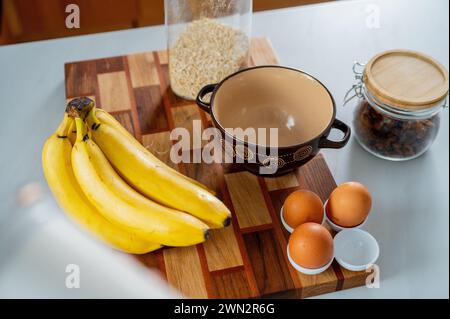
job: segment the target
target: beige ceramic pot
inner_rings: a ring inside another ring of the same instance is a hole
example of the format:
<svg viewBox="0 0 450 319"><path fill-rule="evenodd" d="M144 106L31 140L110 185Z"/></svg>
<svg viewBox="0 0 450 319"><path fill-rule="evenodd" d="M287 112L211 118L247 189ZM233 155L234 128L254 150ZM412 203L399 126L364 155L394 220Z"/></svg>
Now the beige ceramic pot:
<svg viewBox="0 0 450 319"><path fill-rule="evenodd" d="M219 83L208 85L201 89L197 97L197 105L211 115L214 126L220 130L224 145L224 149L249 171L259 175L267 174L276 176L286 173L308 162L323 148L331 148L338 149L344 147L350 138L350 129L347 125L335 118L336 110L334 99L328 90L319 80L304 72L290 68L278 66L261 66L242 70L229 76ZM331 129L336 129L343 132L343 138L338 141L330 141L328 137ZM271 167L275 169L268 173L261 173L261 167ZM277 130L277 138L272 138L270 128ZM205 95L212 93L209 103L204 101Z"/></svg>

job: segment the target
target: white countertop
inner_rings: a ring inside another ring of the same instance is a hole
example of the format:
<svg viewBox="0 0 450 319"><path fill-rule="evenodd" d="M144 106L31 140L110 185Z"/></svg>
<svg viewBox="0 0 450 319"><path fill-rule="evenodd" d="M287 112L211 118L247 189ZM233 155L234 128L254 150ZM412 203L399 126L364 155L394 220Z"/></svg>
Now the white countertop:
<svg viewBox="0 0 450 319"><path fill-rule="evenodd" d="M379 289L358 288L321 296L327 298L410 298L449 297L449 110L443 110L439 136L429 151L423 156L413 161L398 163L385 161L374 157L362 150L353 138L344 150L326 150L325 156L338 183L355 180L365 183L374 195L373 211L365 228L379 240L381 255L378 263L381 273L381 285ZM344 1L258 13L254 15L253 36L266 36L270 38L282 64L307 71L322 80L339 103L353 82L352 65L354 60L365 61L379 51L394 48L407 48L422 51L434 57L449 68L449 2L445 0L386 0L382 1ZM64 62L104 57L164 48L167 42L163 26L153 27L0 47L0 108L2 112L0 119L0 219L13 209L13 196L18 187L30 181L38 181L45 183L41 167L41 146L60 121L65 101L64 84ZM367 28L366 20L374 4L379 10L380 28ZM338 118L351 124L353 105L338 108Z"/></svg>

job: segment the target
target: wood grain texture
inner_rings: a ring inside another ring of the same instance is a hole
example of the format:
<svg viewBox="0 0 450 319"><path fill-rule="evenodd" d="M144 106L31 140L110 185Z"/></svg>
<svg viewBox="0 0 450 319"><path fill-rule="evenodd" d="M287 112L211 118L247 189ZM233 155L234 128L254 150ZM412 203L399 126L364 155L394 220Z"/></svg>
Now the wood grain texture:
<svg viewBox="0 0 450 319"><path fill-rule="evenodd" d="M254 272L252 267L248 252L246 249L245 244L242 233L239 228L235 210L233 206L229 190L223 174L221 175L222 182L221 183L222 187L223 201L225 205L229 208L231 212L232 222L233 229L240 249L244 265L244 269L249 286L252 297L257 297L261 296L258 287ZM222 168L222 173L224 172Z"/></svg>
<svg viewBox="0 0 450 319"><path fill-rule="evenodd" d="M235 272L225 273L221 273L217 275L213 275L212 279L214 286L215 291L215 295L219 298L227 299L232 298L248 298L252 297L251 291L245 274L243 271L237 271Z"/></svg>
<svg viewBox="0 0 450 319"><path fill-rule="evenodd" d="M222 189L222 185L221 185L223 178L221 169L220 164L214 163L209 164L205 163L183 163L183 173L188 176L200 182L216 193L216 197L223 200ZM190 158L194 158L193 151L191 152Z"/></svg>
<svg viewBox="0 0 450 319"><path fill-rule="evenodd" d="M196 246L191 247L176 248L164 249L164 259L168 282L180 290L185 296L192 298L207 298L208 296L204 277L202 273L200 261Z"/></svg>
<svg viewBox="0 0 450 319"><path fill-rule="evenodd" d="M350 271L338 266L340 269L344 278L342 285L342 289L347 289L356 287L363 286L366 284L366 278L373 272L368 272L364 271L356 272Z"/></svg>
<svg viewBox="0 0 450 319"><path fill-rule="evenodd" d="M319 196L324 203L328 198L331 193L335 188L336 184L328 167L321 153L316 156L316 157L305 165L297 169L296 173L298 180L299 184L299 188L304 188L312 191L319 195Z"/></svg>
<svg viewBox="0 0 450 319"><path fill-rule="evenodd" d="M141 128L139 124L139 116L136 104L136 100L134 94L132 94L133 90L133 88L131 82L131 74L129 65L128 60L126 57L122 57L122 62L124 66L124 70L127 82L127 84L129 95L129 99L131 110L131 117L133 124L135 128L135 137L138 141L142 143L142 135Z"/></svg>
<svg viewBox="0 0 450 319"><path fill-rule="evenodd" d="M145 87L140 87L133 90L134 92L141 131L142 134L149 134L155 131L168 130L169 126L160 92L159 86L149 86Z"/></svg>
<svg viewBox="0 0 450 319"><path fill-rule="evenodd" d="M216 271L243 265L243 261L235 235L232 226L217 230L212 230L211 232L210 239L203 244L205 250L209 271Z"/></svg>
<svg viewBox="0 0 450 319"><path fill-rule="evenodd" d="M271 222L270 224L264 224L256 226L248 227L239 229L241 230L239 231L243 234L253 233L262 231L272 229L274 228L274 226Z"/></svg>
<svg viewBox="0 0 450 319"><path fill-rule="evenodd" d="M160 52L137 54L132 57L117 57L65 64L67 98L87 95L96 100L100 107L112 111L112 115L156 156L173 168L203 183L216 192L218 198L224 201L232 213L232 225L225 229L212 231L212 236L206 243L188 248L164 249L138 258L146 267L158 269L166 280L188 296L198 298L214 297L229 298L264 297L278 297L301 298L348 288L364 285L368 273L346 271L336 263L324 273L316 276L307 276L297 273L287 260L286 250L289 234L281 225L279 211L286 197L295 189L304 188L314 191L325 201L336 185L324 159L320 154L304 166L289 175L275 178L261 178L244 171L242 167L234 164L179 163L175 165L170 158L170 150L175 142L170 140L170 130L177 127L185 127L189 133L193 131L192 120L200 120L203 128L208 126L209 118L193 102L178 98L170 91L166 56ZM277 60L269 42L264 39L257 39L252 42L251 61L255 64L274 64ZM191 147L187 153L192 158L194 153L202 150L203 144L196 150Z"/></svg>
<svg viewBox="0 0 450 319"><path fill-rule="evenodd" d="M159 63L162 65L167 65L168 63L168 51L166 50L162 50L157 52L159 59Z"/></svg>
<svg viewBox="0 0 450 319"><path fill-rule="evenodd" d="M301 297L304 298L321 294L331 291L336 291L338 280L332 266L324 272L318 275L307 275L297 272L297 274L302 286Z"/></svg>
<svg viewBox="0 0 450 319"><path fill-rule="evenodd" d="M209 271L204 247L202 244L198 244L197 246L196 244L197 251L199 258L201 270L204 281L207 294L207 298L216 298L213 288L213 285L211 276L211 272Z"/></svg>
<svg viewBox="0 0 450 319"><path fill-rule="evenodd" d="M123 61L122 57L111 57L113 58L109 58L96 60L96 66L97 74L102 73L108 73L112 72L123 71L124 69Z"/></svg>
<svg viewBox="0 0 450 319"><path fill-rule="evenodd" d="M170 99L168 95L168 88L170 88L169 84L168 75L169 74L165 75L165 72L159 61L159 57L157 53L158 52L153 52L153 58L155 62L155 65L160 85L160 92L163 100L163 104L165 109L170 129L174 129L175 127L174 121L173 118L171 111L171 104Z"/></svg>
<svg viewBox="0 0 450 319"><path fill-rule="evenodd" d="M118 71L120 72L102 73L97 75L98 81L99 92L100 98L102 102L102 108L109 112L113 112L126 111L131 109L131 105L130 94L128 86L127 79L126 75L124 71Z"/></svg>
<svg viewBox="0 0 450 319"><path fill-rule="evenodd" d="M263 177L258 177L258 181L265 201L266 206L267 206L270 214L273 221L274 227L274 233L278 242L281 247L287 247L288 243L283 233L283 227L279 221L279 213L275 211L275 209L271 201L270 195ZM287 249L281 249L280 252L282 255L286 264L288 265L288 269L292 279L295 288L301 288L301 284L296 275L295 274L295 269L290 264L288 260L287 253Z"/></svg>
<svg viewBox="0 0 450 319"><path fill-rule="evenodd" d="M173 119L174 117L174 123L176 128L185 128L189 132L190 140L190 149L201 149L207 142L202 140L202 124L198 106L194 104L190 104L192 105L187 105L178 107L172 109ZM196 143L197 140L200 143Z"/></svg>
<svg viewBox="0 0 450 319"><path fill-rule="evenodd" d="M66 89L66 97L70 98L88 95L95 95L97 84L96 65L95 61L85 61L81 62L69 63L65 65Z"/></svg>
<svg viewBox="0 0 450 319"><path fill-rule="evenodd" d="M262 295L293 289L294 285L290 276L289 271L281 251L286 248L280 246L272 230L266 230L255 233L243 235L249 256L258 285L258 287Z"/></svg>
<svg viewBox="0 0 450 319"><path fill-rule="evenodd" d="M126 128L132 135L135 135L134 126L131 119L131 115L129 111L125 111L127 112L111 113L115 118L116 120L120 122L122 126Z"/></svg>
<svg viewBox="0 0 450 319"><path fill-rule="evenodd" d="M132 87L135 88L155 85L159 87L160 83L152 52L148 52L146 53L141 53L130 55L127 57L130 70Z"/></svg>
<svg viewBox="0 0 450 319"><path fill-rule="evenodd" d="M226 175L236 173L242 172L246 172L244 168L240 165L233 163L223 163L222 165L224 174Z"/></svg>
<svg viewBox="0 0 450 319"><path fill-rule="evenodd" d="M239 172L241 173L226 174L225 178L230 194L239 224L240 228L244 228L268 224L272 222L270 215L265 204L264 199L259 186L257 177L248 172Z"/></svg>
<svg viewBox="0 0 450 319"><path fill-rule="evenodd" d="M284 189L299 186L297 178L295 174L292 172L280 177L266 178L265 179L266 184L269 191Z"/></svg>

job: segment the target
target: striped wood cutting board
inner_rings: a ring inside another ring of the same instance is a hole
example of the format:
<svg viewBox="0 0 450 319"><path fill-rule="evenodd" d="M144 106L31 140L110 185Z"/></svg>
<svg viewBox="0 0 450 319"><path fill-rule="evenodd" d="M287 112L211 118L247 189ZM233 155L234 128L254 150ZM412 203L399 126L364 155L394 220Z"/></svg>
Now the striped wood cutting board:
<svg viewBox="0 0 450 319"><path fill-rule="evenodd" d="M208 164L186 164L174 165L169 158L169 151L172 144L169 137L170 130L176 127L185 127L192 133L193 126L192 121L196 119L201 120L203 127L211 126L210 118L191 101L186 101L175 96L168 85L168 60L166 51L158 51L65 64L66 90L67 99L82 96L89 96L96 100L97 105L112 113L135 137L164 162L185 174L202 182L215 191L233 213L232 225L224 229L213 231L211 237L206 243L187 248L169 248L153 253L136 257L148 267L160 271L167 281L189 297L202 298L293 297L301 298L364 285L367 272L350 272L340 267L336 262L324 273L314 276L303 275L290 266L286 254L288 235L280 223L279 212L283 202L289 193L300 187L316 191L324 202L336 185L324 159L320 154L305 166L286 176L270 179L257 177L247 172L238 170L232 165ZM279 64L268 39L264 38L252 39L251 60L253 65Z"/></svg>

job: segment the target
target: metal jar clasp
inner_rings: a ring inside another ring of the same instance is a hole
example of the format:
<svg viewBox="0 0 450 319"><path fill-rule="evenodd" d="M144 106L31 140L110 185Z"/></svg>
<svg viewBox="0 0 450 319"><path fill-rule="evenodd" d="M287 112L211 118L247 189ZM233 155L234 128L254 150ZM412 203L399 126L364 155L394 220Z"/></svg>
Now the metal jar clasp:
<svg viewBox="0 0 450 319"><path fill-rule="evenodd" d="M356 97L361 98L363 97L363 79L364 69L366 64L361 62L355 61L352 68L355 78L356 81L353 85L347 92L344 97L343 106L344 106Z"/></svg>

